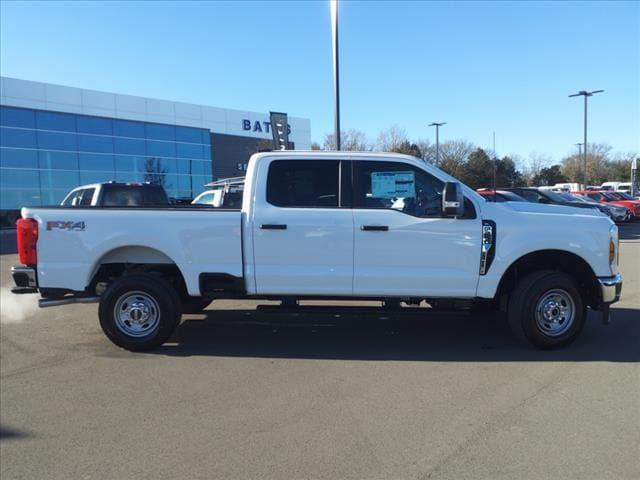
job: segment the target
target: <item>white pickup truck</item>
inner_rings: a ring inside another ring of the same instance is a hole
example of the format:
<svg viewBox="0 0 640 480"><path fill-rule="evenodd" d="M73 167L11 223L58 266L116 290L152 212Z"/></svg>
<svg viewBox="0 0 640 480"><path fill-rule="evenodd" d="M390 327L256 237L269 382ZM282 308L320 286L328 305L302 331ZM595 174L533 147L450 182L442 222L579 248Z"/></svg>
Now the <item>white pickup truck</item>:
<svg viewBox="0 0 640 480"><path fill-rule="evenodd" d="M288 302L304 299L372 299L413 305L426 301L432 308L489 306L504 312L516 336L544 349L572 342L584 326L587 307L602 311L607 322L609 305L619 299L622 283L618 268L618 230L609 218L595 210L519 202L491 203L442 171L415 158L397 154L286 151L256 154L250 159L241 209L83 207L23 208L17 231L21 266L13 267L14 293L41 293L41 307L81 302L99 302L99 320L106 335L118 346L135 351L157 347L167 340L180 321L182 313L201 310L213 300L227 298L273 299Z"/></svg>

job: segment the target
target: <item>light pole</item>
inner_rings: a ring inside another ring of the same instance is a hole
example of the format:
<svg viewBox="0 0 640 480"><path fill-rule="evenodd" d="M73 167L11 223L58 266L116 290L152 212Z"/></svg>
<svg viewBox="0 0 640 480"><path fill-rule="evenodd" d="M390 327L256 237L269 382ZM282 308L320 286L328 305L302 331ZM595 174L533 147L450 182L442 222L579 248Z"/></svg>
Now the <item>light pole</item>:
<svg viewBox="0 0 640 480"><path fill-rule="evenodd" d="M582 157L582 143L578 143L574 144L578 147L578 154L579 158Z"/></svg>
<svg viewBox="0 0 640 480"><path fill-rule="evenodd" d="M584 134L583 147L584 145L583 154L583 185L586 189L587 181L587 151L588 147L587 138L587 99L595 94L604 92L604 90L600 90L590 91L583 90L576 93L568 96L571 97L584 96Z"/></svg>
<svg viewBox="0 0 640 480"><path fill-rule="evenodd" d="M436 123L438 122L434 122L428 125L429 126L435 126L436 128L436 165L439 165L439 127L440 127L446 124L446 122Z"/></svg>
<svg viewBox="0 0 640 480"><path fill-rule="evenodd" d="M339 53L338 30L338 0L330 0L330 8L332 32L333 65L334 81L334 104L335 126L335 136L336 150L341 150L340 127L340 99L339 95L340 91L339 86Z"/></svg>

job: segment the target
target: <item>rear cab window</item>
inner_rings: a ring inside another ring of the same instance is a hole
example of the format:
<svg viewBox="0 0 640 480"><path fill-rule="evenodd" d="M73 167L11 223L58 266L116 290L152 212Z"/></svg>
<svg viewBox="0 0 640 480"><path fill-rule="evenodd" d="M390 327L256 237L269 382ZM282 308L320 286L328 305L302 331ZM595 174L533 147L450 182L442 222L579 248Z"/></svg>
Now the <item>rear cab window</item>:
<svg viewBox="0 0 640 480"><path fill-rule="evenodd" d="M101 203L104 206L110 207L123 206L128 206L132 207L141 206L165 206L169 205L168 197L161 186L137 185L104 185Z"/></svg>
<svg viewBox="0 0 640 480"><path fill-rule="evenodd" d="M340 160L273 160L269 166L267 181L267 202L274 206L294 208L338 208L340 203L339 192Z"/></svg>

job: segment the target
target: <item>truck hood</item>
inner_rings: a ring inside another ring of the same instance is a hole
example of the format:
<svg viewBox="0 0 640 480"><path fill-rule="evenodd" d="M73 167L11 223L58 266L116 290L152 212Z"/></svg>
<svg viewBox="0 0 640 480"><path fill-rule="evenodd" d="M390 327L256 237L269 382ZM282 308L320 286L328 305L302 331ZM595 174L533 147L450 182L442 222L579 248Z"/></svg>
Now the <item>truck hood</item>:
<svg viewBox="0 0 640 480"><path fill-rule="evenodd" d="M560 215L564 216L567 215L585 217L609 218L596 208L581 208L568 206L547 204L543 204L528 202L507 202L499 203L487 202L486 204L489 208L484 210L488 212L498 211L497 209L509 210L515 213L536 214L551 215L555 216Z"/></svg>

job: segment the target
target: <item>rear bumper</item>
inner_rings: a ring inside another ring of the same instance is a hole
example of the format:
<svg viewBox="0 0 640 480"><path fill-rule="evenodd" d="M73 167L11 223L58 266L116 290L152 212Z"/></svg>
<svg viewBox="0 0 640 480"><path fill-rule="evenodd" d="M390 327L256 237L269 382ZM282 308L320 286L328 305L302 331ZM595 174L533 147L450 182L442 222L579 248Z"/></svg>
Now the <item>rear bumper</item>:
<svg viewBox="0 0 640 480"><path fill-rule="evenodd" d="M615 275L607 277L598 277L597 279L600 286L601 292L602 304L605 305L611 304L619 301L622 288L622 277L619 273Z"/></svg>

